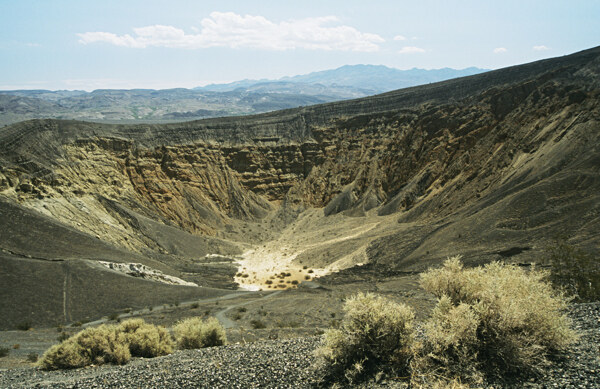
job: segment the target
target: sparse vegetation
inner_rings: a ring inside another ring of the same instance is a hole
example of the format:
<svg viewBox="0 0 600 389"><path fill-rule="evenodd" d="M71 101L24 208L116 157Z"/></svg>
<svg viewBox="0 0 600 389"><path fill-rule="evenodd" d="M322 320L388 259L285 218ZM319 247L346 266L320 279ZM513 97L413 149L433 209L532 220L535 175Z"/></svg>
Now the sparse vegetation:
<svg viewBox="0 0 600 389"><path fill-rule="evenodd" d="M173 327L173 331L178 347L184 349L194 349L207 347L220 346L226 344L227 340L225 331L216 318L209 318L204 321L199 317L193 317L184 320L178 323Z"/></svg>
<svg viewBox="0 0 600 389"><path fill-rule="evenodd" d="M513 376L531 373L548 364L549 356L565 350L576 338L576 334L570 327L570 320L562 313L568 301L563 294L556 292L547 280L548 273L534 269L528 272L515 266L494 263L471 269L464 269L459 256L447 260L441 268L427 271L421 275L421 285L439 299L431 317L424 325L425 337L421 350L414 364L414 376L424 371L448 377L459 377L476 382L483 376Z"/></svg>
<svg viewBox="0 0 600 389"><path fill-rule="evenodd" d="M266 324L260 320L258 320L254 319L250 321L252 328L257 329L262 329L266 328Z"/></svg>
<svg viewBox="0 0 600 389"><path fill-rule="evenodd" d="M199 308L200 304L197 302L191 304L191 309L195 309Z"/></svg>
<svg viewBox="0 0 600 389"><path fill-rule="evenodd" d="M459 256L447 260L441 268L429 270L421 275L421 285L439 299L431 317L423 323L423 336L416 340L413 330L413 311L408 307L371 294L359 294L347 300L344 307L346 315L339 323L339 329L329 329L325 333L322 347L317 352L322 378L325 383L337 382L343 384L354 383L379 371L409 378L414 387L444 387L459 388L466 387L464 383L480 383L484 377L502 380L506 377L520 377L536 373L549 364L550 358L567 350L570 344L577 339L577 335L570 327L570 321L563 312L569 300L560 292L553 290L548 272L533 269L529 271L510 265L492 263L482 267L464 269ZM338 326L338 321L332 318L332 326Z"/></svg>
<svg viewBox="0 0 600 389"><path fill-rule="evenodd" d="M50 370L76 368L94 364L114 363L115 364L125 364L130 360L131 356L129 349L122 336L120 336L114 325L102 325L95 328L88 328L80 332L57 345L50 347L43 355L39 362L42 369Z"/></svg>
<svg viewBox="0 0 600 389"><path fill-rule="evenodd" d="M20 344L13 344L12 348L16 350L16 349L20 349Z"/></svg>
<svg viewBox="0 0 600 389"><path fill-rule="evenodd" d="M342 321L339 329L330 329L325 332L323 344L317 351L322 379L326 382L338 382L348 384L356 383L365 377L375 373L379 370L393 370L397 375L406 376L408 372L413 334L413 326L414 314L412 309L402 304L398 304L380 296L359 293L346 301L344 308L346 315Z"/></svg>
<svg viewBox="0 0 600 389"><path fill-rule="evenodd" d="M145 323L142 319L130 319L119 325L102 325L98 327L85 329L47 350L39 361L40 366L44 369L49 370L76 368L94 364L102 364L106 363L121 364L127 363L132 356L151 357L172 353L173 342L165 328Z"/></svg>
<svg viewBox="0 0 600 389"><path fill-rule="evenodd" d="M28 362L35 363L38 361L38 354L33 352L28 354L26 359Z"/></svg>
<svg viewBox="0 0 600 389"><path fill-rule="evenodd" d="M7 347L0 347L0 357L4 357L8 356L9 352L9 348Z"/></svg>
<svg viewBox="0 0 600 389"><path fill-rule="evenodd" d="M296 328L300 327L301 323L291 320L280 320L276 322L276 326L280 328Z"/></svg>
<svg viewBox="0 0 600 389"><path fill-rule="evenodd" d="M167 355L173 352L174 343L167 330L163 327L145 323L144 319L130 319L123 322L117 327L117 331L124 336L129 348L131 355L135 357L144 357L148 358L158 356Z"/></svg>
<svg viewBox="0 0 600 389"><path fill-rule="evenodd" d="M551 279L554 285L565 290L565 292L574 296L579 301L596 301L600 300L600 266L591 254L573 246L568 244L566 240L562 239L557 239L555 243L547 249L547 257L546 261L551 267Z"/></svg>

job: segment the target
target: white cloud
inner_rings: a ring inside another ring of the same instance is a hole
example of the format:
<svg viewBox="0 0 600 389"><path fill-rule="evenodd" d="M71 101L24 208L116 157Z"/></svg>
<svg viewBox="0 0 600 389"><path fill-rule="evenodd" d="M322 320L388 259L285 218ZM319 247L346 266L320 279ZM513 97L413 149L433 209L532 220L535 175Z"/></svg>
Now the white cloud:
<svg viewBox="0 0 600 389"><path fill-rule="evenodd" d="M398 52L398 53L403 54L409 54L420 53L424 53L426 50L422 48L411 46L404 46L406 47L402 47Z"/></svg>
<svg viewBox="0 0 600 389"><path fill-rule="evenodd" d="M536 45L538 46L533 46L532 50L533 49L535 51L544 51L549 50L549 47L548 47L544 45Z"/></svg>
<svg viewBox="0 0 600 389"><path fill-rule="evenodd" d="M78 34L80 43L87 44L103 42L119 46L135 48L161 47L193 49L215 47L244 48L244 47L271 50L306 49L312 50L377 51L384 40L379 35L361 32L352 27L339 24L339 20L334 16L308 18L275 23L261 16L241 15L230 12L213 12L201 21L201 29L195 33L187 34L181 29L171 26L157 25L134 28L134 37L128 34L120 35L108 32L87 32Z"/></svg>
<svg viewBox="0 0 600 389"><path fill-rule="evenodd" d="M393 39L395 41L404 41L408 39L404 36L400 35L396 35Z"/></svg>
<svg viewBox="0 0 600 389"><path fill-rule="evenodd" d="M506 53L508 50L506 48L502 47L498 47L493 50L493 53L497 54Z"/></svg>

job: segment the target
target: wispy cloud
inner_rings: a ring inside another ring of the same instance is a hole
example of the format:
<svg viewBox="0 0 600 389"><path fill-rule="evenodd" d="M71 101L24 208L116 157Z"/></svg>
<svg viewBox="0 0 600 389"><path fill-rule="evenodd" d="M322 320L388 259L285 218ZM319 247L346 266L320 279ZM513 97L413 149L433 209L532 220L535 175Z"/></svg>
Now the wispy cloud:
<svg viewBox="0 0 600 389"><path fill-rule="evenodd" d="M426 50L422 48L418 47L410 46L404 46L406 47L402 47L398 52L398 53L403 54L407 54L424 53Z"/></svg>
<svg viewBox="0 0 600 389"><path fill-rule="evenodd" d="M536 45L538 46L533 46L532 50L533 49L535 51L545 51L550 49L550 48L544 45Z"/></svg>
<svg viewBox="0 0 600 389"><path fill-rule="evenodd" d="M506 48L502 47L497 47L499 48L495 48L493 51L494 54L498 54L505 53L508 51Z"/></svg>
<svg viewBox="0 0 600 389"><path fill-rule="evenodd" d="M307 18L276 23L261 16L241 15L230 12L212 12L209 17L202 20L200 29L192 29L193 33L189 34L183 30L172 26L157 25L133 28L134 35L127 34L119 35L109 32L87 32L78 34L80 43L85 44L104 42L118 46L136 48L159 47L194 49L217 47L242 48L253 48L267 50L282 50L297 49L320 50L359 51L369 52L378 50L384 39L376 34L361 32L350 26L340 24L338 18L334 16Z"/></svg>
<svg viewBox="0 0 600 389"><path fill-rule="evenodd" d="M404 37L406 36L401 35L398 35L394 36L393 40L396 41L404 41L408 39L408 38Z"/></svg>

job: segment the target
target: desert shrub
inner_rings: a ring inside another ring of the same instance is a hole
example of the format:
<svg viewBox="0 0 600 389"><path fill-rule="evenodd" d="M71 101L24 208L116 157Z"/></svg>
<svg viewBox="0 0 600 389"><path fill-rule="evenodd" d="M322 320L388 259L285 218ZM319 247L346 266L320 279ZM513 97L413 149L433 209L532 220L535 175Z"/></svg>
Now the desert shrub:
<svg viewBox="0 0 600 389"><path fill-rule="evenodd" d="M26 359L27 359L28 362L35 363L38 361L38 354L34 352L28 354Z"/></svg>
<svg viewBox="0 0 600 389"><path fill-rule="evenodd" d="M250 321L251 326L255 329L262 329L266 328L266 324L263 322L259 320L254 319Z"/></svg>
<svg viewBox="0 0 600 389"><path fill-rule="evenodd" d="M167 355L173 352L174 343L168 331L163 327L145 323L143 319L131 319L123 322L117 327L117 331L124 336L124 340L128 344L131 355L137 357L153 357Z"/></svg>
<svg viewBox="0 0 600 389"><path fill-rule="evenodd" d="M10 351L8 347L0 347L0 357L4 357L8 356L9 352Z"/></svg>
<svg viewBox="0 0 600 389"><path fill-rule="evenodd" d="M225 331L216 318L208 318L205 322L199 317L192 317L179 322L173 327L173 331L178 347L182 349L193 349L223 345L227 343L226 335Z"/></svg>
<svg viewBox="0 0 600 389"><path fill-rule="evenodd" d="M13 344L12 348L16 350L16 349L20 349L20 344Z"/></svg>
<svg viewBox="0 0 600 389"><path fill-rule="evenodd" d="M131 356L152 357L171 353L173 348L173 341L166 329L146 323L141 319L130 319L118 325L104 325L94 328L88 328L70 337L47 350L39 361L39 365L44 369L49 370L75 368L96 364L112 363L117 364L125 364L130 360Z"/></svg>
<svg viewBox="0 0 600 389"><path fill-rule="evenodd" d="M290 320L279 320L274 324L279 328L297 328L301 326L301 323L296 321Z"/></svg>
<svg viewBox="0 0 600 389"><path fill-rule="evenodd" d="M551 267L551 281L558 287L564 289L566 293L573 295L580 301L596 301L600 300L600 267L591 254L568 244L565 239L558 239L553 245L547 248L547 256L546 261Z"/></svg>
<svg viewBox="0 0 600 389"><path fill-rule="evenodd" d="M127 363L130 359L131 355L127 344L117 330L115 326L109 325L102 325L95 328L88 328L78 333L59 344L51 347L44 353L38 364L44 369L49 370L75 368L81 367L93 364L102 364L106 363L123 364Z"/></svg>
<svg viewBox="0 0 600 389"><path fill-rule="evenodd" d="M422 378L428 375L463 378L476 381L485 376L493 376L499 378L504 374L515 375L533 373L548 363L548 357L564 350L577 338L570 326L570 321L563 312L568 301L563 294L555 291L547 279L548 273L534 269L528 272L516 266L492 263L482 267L464 269L459 256L447 260L441 268L429 270L421 275L421 285L440 299L432 314L424 326L425 338L418 356L413 364L413 376Z"/></svg>
<svg viewBox="0 0 600 389"><path fill-rule="evenodd" d="M200 304L197 302L193 303L192 302L191 308L194 309L195 309L199 308Z"/></svg>
<svg viewBox="0 0 600 389"><path fill-rule="evenodd" d="M408 374L409 364L413 339L413 328L414 314L411 308L403 304L398 304L380 296L360 293L346 301L344 308L346 314L342 321L339 329L330 329L325 332L323 343L316 353L323 382L354 383L378 371L387 371L402 376Z"/></svg>

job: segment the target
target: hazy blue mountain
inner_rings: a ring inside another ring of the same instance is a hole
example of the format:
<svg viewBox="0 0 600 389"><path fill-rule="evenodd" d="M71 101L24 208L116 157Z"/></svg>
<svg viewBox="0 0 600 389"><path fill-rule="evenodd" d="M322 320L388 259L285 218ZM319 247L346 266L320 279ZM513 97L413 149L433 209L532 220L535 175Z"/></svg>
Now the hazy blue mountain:
<svg viewBox="0 0 600 389"><path fill-rule="evenodd" d="M291 84L319 84L326 87L341 86L360 89L369 94L379 93L419 85L472 75L487 71L487 69L472 67L461 69L444 68L431 70L414 68L409 70L402 70L379 65L346 65L336 69L314 72L307 74L281 78L277 80L244 80L223 84L211 84L204 87L194 88L198 90L221 91L232 91L241 88L247 89L256 85L277 88L280 83Z"/></svg>
<svg viewBox="0 0 600 389"><path fill-rule="evenodd" d="M224 84L215 84L191 89L177 88L160 90L146 89L101 89L90 92L77 90L73 91L27 90L0 91L0 125L36 118L72 119L111 122L150 122L183 121L214 117L252 114L342 100L364 97L396 89L480 73L486 70L475 68L457 70L448 68L431 70L418 69L400 70L378 65L352 65L329 70L273 80L245 80Z"/></svg>

